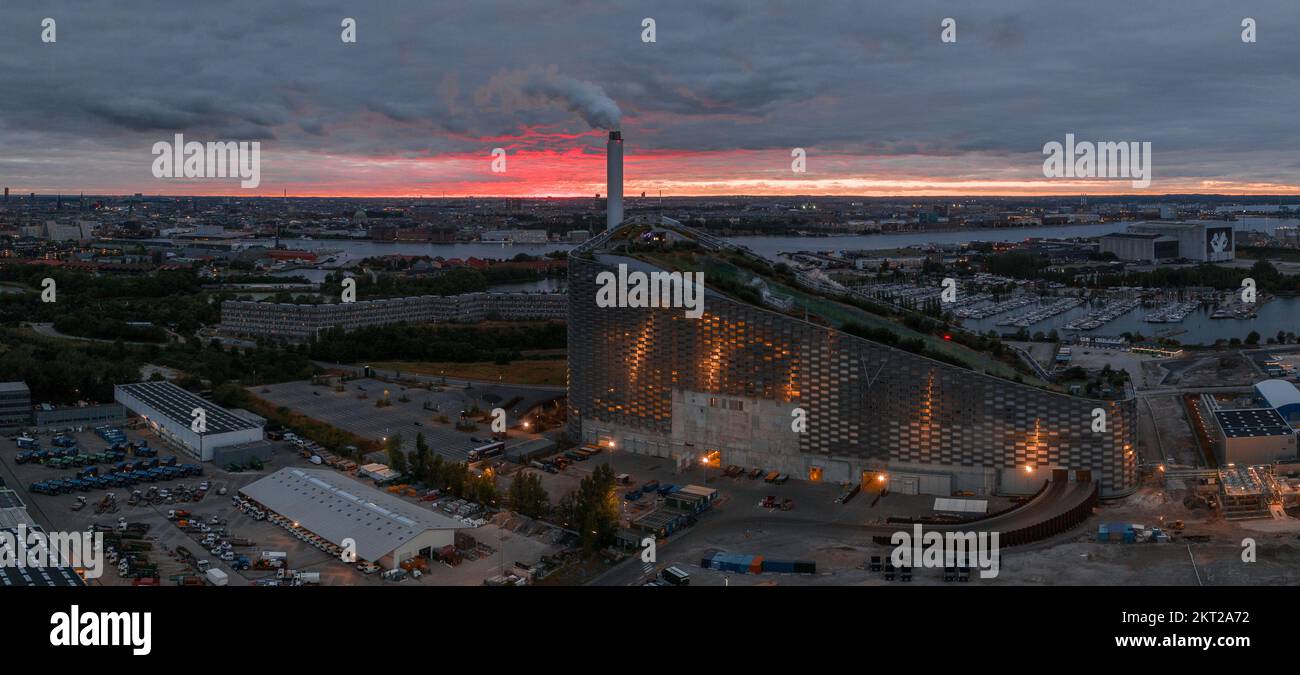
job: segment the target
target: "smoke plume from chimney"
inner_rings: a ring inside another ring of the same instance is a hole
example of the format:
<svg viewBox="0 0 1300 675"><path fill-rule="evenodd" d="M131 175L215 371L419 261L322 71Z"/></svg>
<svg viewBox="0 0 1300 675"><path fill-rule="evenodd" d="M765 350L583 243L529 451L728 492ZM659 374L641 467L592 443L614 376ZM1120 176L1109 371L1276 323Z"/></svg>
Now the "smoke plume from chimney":
<svg viewBox="0 0 1300 675"><path fill-rule="evenodd" d="M593 128L612 130L620 128L622 114L620 108L604 91L599 85L548 72L533 72L523 87L523 94L565 104L568 109L579 114Z"/></svg>

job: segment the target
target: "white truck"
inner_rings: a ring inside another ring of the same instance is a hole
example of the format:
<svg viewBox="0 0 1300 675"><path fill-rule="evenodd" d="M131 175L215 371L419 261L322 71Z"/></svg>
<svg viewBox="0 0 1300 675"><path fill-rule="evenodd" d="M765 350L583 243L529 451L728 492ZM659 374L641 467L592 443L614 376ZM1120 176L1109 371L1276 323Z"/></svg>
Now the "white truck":
<svg viewBox="0 0 1300 675"><path fill-rule="evenodd" d="M212 568L205 573L208 582L215 586L226 586L228 583L228 576L222 569Z"/></svg>

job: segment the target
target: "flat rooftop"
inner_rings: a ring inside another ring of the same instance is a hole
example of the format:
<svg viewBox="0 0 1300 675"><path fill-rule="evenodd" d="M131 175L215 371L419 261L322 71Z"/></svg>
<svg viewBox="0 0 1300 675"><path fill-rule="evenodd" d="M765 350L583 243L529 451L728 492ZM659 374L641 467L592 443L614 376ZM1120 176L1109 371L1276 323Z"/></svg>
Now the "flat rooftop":
<svg viewBox="0 0 1300 675"><path fill-rule="evenodd" d="M1231 438L1287 435L1296 433L1274 408L1242 409L1220 410L1214 412L1215 418L1226 437Z"/></svg>
<svg viewBox="0 0 1300 675"><path fill-rule="evenodd" d="M285 517L293 519L301 527L337 545L350 536L355 541L358 558L375 562L404 543L429 530L464 528L462 523L342 476L333 471L290 467L282 469L241 489L240 493Z"/></svg>
<svg viewBox="0 0 1300 675"><path fill-rule="evenodd" d="M9 587L46 587L63 586L76 587L85 586L85 583L72 567L44 567L16 566L5 565L0 567L0 588ZM20 533L16 527L0 527L0 530L5 530L15 537ZM25 534L30 535L32 530L40 530L41 528L29 525Z"/></svg>
<svg viewBox="0 0 1300 675"><path fill-rule="evenodd" d="M29 394L30 390L27 384L22 381L9 381L7 382L0 382L0 393L6 393L19 392Z"/></svg>
<svg viewBox="0 0 1300 675"><path fill-rule="evenodd" d="M117 386L115 390L131 395L168 418L171 422L188 428L193 418L192 411L196 408L204 408L206 415L206 430L201 436L257 428L261 426L238 416L223 408L184 389L169 382L143 382Z"/></svg>

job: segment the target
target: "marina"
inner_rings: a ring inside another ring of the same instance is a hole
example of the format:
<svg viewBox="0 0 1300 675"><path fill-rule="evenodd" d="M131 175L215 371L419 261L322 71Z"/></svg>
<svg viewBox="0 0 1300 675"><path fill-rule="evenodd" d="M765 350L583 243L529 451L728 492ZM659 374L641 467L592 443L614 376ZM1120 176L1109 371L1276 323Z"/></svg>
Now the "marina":
<svg viewBox="0 0 1300 675"><path fill-rule="evenodd" d="M1147 314L1143 317L1143 321L1150 323L1180 323L1190 314L1195 310L1200 307L1200 301L1190 301L1167 305Z"/></svg>
<svg viewBox="0 0 1300 675"><path fill-rule="evenodd" d="M1024 313L1005 318L997 322L997 326L1011 326L1024 328L1072 310L1085 302L1082 298L1073 297L1059 299L1047 305L1036 308Z"/></svg>
<svg viewBox="0 0 1300 675"><path fill-rule="evenodd" d="M1038 297L1030 295L1020 295L1004 301L994 303L990 305L979 305L960 308L954 311L954 315L962 319L974 319L978 320L991 317L1018 309L1034 303L1038 301Z"/></svg>
<svg viewBox="0 0 1300 675"><path fill-rule="evenodd" d="M1107 302L1101 309L1086 316L1066 323L1064 327L1066 330L1083 331L1099 328L1140 306L1142 302L1141 298L1134 297L1111 301Z"/></svg>

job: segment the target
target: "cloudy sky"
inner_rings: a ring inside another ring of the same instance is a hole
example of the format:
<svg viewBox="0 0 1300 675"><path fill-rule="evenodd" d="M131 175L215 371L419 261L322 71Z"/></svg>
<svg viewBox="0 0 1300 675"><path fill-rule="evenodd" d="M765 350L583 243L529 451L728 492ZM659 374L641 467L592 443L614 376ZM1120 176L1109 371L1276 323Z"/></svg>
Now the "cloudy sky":
<svg viewBox="0 0 1300 675"><path fill-rule="evenodd" d="M628 194L1017 194L1134 193L1129 182L1043 178L1043 145L1072 133L1080 140L1151 142L1154 179L1145 192L1300 193L1300 6L1292 0L1164 0L1070 3L1031 1L710 0L621 2L570 0L476 0L109 2L8 0L0 17L0 182L16 192L414 196L497 195L560 196L604 193L604 124L621 113ZM243 191L236 180L155 179L151 147L178 134L197 141L260 141L262 185ZM806 149L807 173L791 172L791 149ZM1242 43L1243 17L1257 21L1258 43ZM955 45L939 40L945 16L958 24ZM357 20L357 43L340 40L344 17ZM56 19L56 43L41 42L42 19ZM505 173L491 172L492 149L508 153ZM656 20L656 42L641 42L645 17Z"/></svg>

